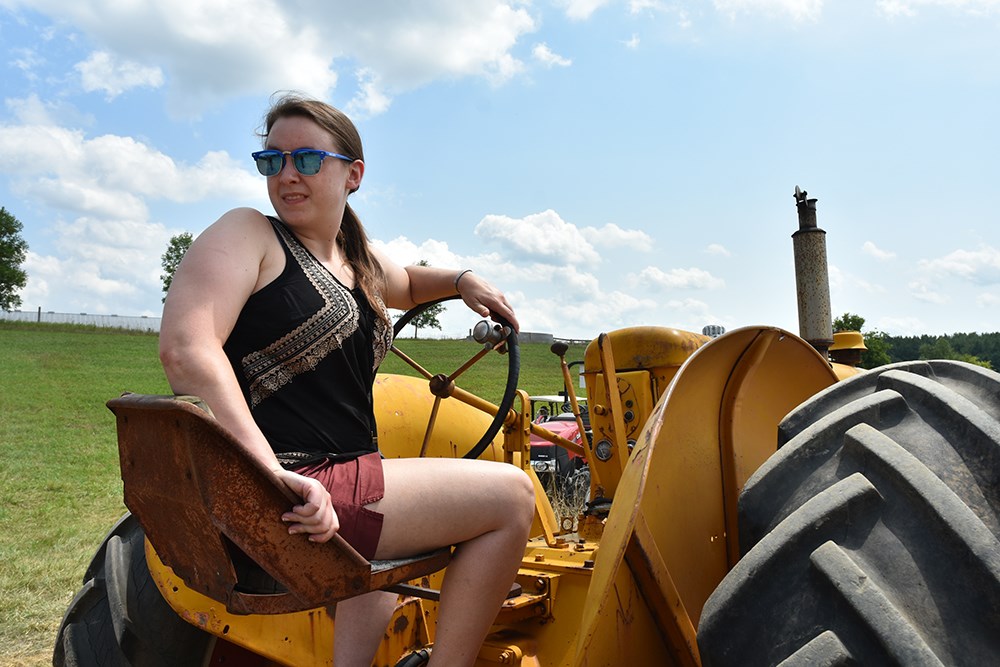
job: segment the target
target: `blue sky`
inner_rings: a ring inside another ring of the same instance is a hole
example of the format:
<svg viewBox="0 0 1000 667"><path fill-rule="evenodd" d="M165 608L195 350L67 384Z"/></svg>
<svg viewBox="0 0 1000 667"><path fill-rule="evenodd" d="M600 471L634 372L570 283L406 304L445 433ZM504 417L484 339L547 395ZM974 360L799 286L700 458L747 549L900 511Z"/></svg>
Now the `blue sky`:
<svg viewBox="0 0 1000 667"><path fill-rule="evenodd" d="M796 184L818 199L818 224L827 231L833 314L858 313L874 328L896 335L1000 331L1000 237L997 208L1000 99L1000 0L558 0L551 2L464 0L325 2L151 0L140 4L92 0L0 0L0 155L0 203L21 221L30 247L23 310L158 315L161 307L160 258L172 234L198 233L233 206L253 206L270 213L264 184L248 157L259 145L256 130L273 91L295 89L327 100L351 113L365 140L367 172L353 203L372 238L397 260L474 269L508 292L525 329L580 339L630 325L663 325L698 331L705 325L773 325L798 332L791 235L798 228L793 196ZM444 335L461 335L476 322L469 312L452 305L442 319Z"/></svg>

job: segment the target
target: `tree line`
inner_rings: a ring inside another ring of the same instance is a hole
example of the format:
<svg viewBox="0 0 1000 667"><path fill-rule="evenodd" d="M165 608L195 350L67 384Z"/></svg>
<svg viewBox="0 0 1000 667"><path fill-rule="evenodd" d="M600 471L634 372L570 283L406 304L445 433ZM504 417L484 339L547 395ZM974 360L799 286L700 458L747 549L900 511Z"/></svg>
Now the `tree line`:
<svg viewBox="0 0 1000 667"><path fill-rule="evenodd" d="M924 335L899 337L885 336L885 341L888 345L892 362L919 359L956 359L995 369L1000 369L1000 331L990 333L958 333L941 336Z"/></svg>
<svg viewBox="0 0 1000 667"><path fill-rule="evenodd" d="M850 313L846 313L833 321L833 331L857 331L862 333L867 348L862 355L860 367L868 369L887 364L905 361L938 359L959 360L993 369L1000 369L1000 332L984 333L957 333L949 335L892 336L877 330L865 330L865 317Z"/></svg>

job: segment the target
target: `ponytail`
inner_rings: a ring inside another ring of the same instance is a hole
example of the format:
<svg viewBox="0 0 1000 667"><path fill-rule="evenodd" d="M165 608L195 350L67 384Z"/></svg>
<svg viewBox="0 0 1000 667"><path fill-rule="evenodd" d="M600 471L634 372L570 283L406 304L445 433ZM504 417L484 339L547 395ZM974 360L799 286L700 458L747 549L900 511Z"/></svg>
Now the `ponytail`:
<svg viewBox="0 0 1000 667"><path fill-rule="evenodd" d="M385 309L377 306L381 303L384 307L382 296L386 289L386 279L382 266L372 252L366 230L348 202L345 208L337 241L343 250L346 258L354 273L358 284L377 315L387 326L392 326Z"/></svg>

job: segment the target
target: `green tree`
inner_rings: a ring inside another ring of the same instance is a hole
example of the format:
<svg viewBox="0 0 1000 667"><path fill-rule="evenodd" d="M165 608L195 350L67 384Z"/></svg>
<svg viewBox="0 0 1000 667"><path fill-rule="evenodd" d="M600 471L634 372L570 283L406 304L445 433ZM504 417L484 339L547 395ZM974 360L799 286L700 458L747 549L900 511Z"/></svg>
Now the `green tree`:
<svg viewBox="0 0 1000 667"><path fill-rule="evenodd" d="M866 320L862 316L851 313L845 313L845 314L833 320L833 331L855 331L862 332Z"/></svg>
<svg viewBox="0 0 1000 667"><path fill-rule="evenodd" d="M184 232L171 238L166 251L161 258L161 263L164 273L160 275L163 286L162 290L164 295L161 301L165 302L166 296L177 268L193 241L192 233Z"/></svg>
<svg viewBox="0 0 1000 667"><path fill-rule="evenodd" d="M862 357L861 367L869 369L888 364L892 362L890 353L891 345L888 335L883 332L876 330L863 333L867 350L863 352Z"/></svg>
<svg viewBox="0 0 1000 667"><path fill-rule="evenodd" d="M28 246L20 234L23 227L21 222L4 208L0 206L0 310L10 311L20 308L22 302L17 292L26 285L27 275L21 266L26 257Z"/></svg>
<svg viewBox="0 0 1000 667"><path fill-rule="evenodd" d="M938 337L933 342L924 344L920 346L920 359L925 360L941 359L956 360L978 365L987 368L992 368L991 362L987 360L983 360L973 355L956 351L951 342L947 337Z"/></svg>
<svg viewBox="0 0 1000 667"><path fill-rule="evenodd" d="M414 328L414 339L418 339L418 330L421 328L432 328L441 329L441 325L437 317L442 314L445 308L444 304L440 303L429 307L412 319L410 323ZM430 266L426 260L421 259L415 264L418 266Z"/></svg>
<svg viewBox="0 0 1000 667"><path fill-rule="evenodd" d="M884 365L891 362L889 337L884 333L877 330L864 331L865 318L859 315L848 312L834 319L833 324L833 331L856 331L861 332L867 349L862 354L860 367L869 369Z"/></svg>

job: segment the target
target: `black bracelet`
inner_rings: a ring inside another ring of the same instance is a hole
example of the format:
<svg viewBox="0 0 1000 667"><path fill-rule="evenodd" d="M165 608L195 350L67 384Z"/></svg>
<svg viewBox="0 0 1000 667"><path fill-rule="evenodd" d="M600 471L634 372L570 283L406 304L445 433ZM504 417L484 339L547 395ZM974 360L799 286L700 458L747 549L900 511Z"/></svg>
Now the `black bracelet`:
<svg viewBox="0 0 1000 667"><path fill-rule="evenodd" d="M461 279L466 273L472 272L472 269L465 269L459 273L456 277L454 281L454 288L456 293L460 293L458 286Z"/></svg>

